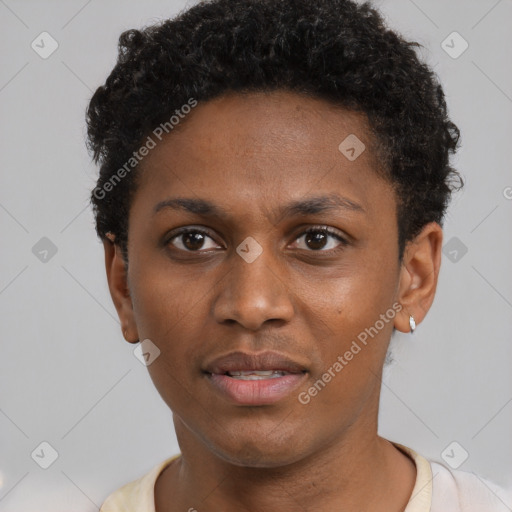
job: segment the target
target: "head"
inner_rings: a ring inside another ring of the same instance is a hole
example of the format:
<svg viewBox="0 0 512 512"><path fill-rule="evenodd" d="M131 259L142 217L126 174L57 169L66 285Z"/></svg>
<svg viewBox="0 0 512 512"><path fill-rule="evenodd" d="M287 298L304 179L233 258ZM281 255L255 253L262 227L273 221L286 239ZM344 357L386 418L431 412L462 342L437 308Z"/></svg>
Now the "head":
<svg viewBox="0 0 512 512"><path fill-rule="evenodd" d="M441 258L442 223L452 190L463 183L448 161L458 144L458 129L448 118L443 92L433 72L418 59L412 44L384 26L381 16L369 6L346 0L293 1L218 0L198 4L171 20L120 35L118 62L105 83L96 90L87 111L89 146L100 167L100 178L91 195L99 238L103 240L109 286L127 341L149 340L161 353L147 368L158 390L174 414L177 431L183 429L218 456L239 465L278 466L298 460L349 434L365 436L375 431L382 369L393 330L409 332L409 314L420 324L434 300ZM236 351L257 354L266 350L278 351L305 368L303 381L293 393L272 404L246 406L230 402L212 388L206 368L217 357Z"/></svg>

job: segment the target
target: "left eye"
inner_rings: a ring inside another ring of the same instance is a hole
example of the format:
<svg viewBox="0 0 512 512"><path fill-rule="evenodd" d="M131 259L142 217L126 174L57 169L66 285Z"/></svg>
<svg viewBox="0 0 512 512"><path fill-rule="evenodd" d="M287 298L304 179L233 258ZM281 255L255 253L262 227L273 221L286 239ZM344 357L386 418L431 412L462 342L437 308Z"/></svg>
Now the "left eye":
<svg viewBox="0 0 512 512"><path fill-rule="evenodd" d="M315 251L322 250L324 251L334 249L340 246L345 246L349 243L340 235L338 233L327 228L310 228L295 240L298 242L303 238L306 245L306 249L311 249ZM339 244L336 247L336 244L329 246L328 240L329 238L338 240Z"/></svg>

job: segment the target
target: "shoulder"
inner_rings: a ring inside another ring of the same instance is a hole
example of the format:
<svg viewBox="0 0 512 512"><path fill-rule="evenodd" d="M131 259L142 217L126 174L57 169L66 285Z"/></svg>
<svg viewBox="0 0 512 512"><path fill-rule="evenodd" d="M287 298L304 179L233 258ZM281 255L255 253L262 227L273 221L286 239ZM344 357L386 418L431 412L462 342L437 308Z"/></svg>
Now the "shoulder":
<svg viewBox="0 0 512 512"><path fill-rule="evenodd" d="M434 460L427 459L414 450L406 446L393 442L396 447L409 455L415 463L417 471L417 478L406 512L512 512L512 488L504 488L473 473L451 469L443 464Z"/></svg>
<svg viewBox="0 0 512 512"><path fill-rule="evenodd" d="M512 505L512 489L505 489L488 480L484 479L473 473L450 469L441 463L430 461L432 472L432 505L431 512L444 512L448 509L452 512L510 512Z"/></svg>
<svg viewBox="0 0 512 512"><path fill-rule="evenodd" d="M158 477L169 464L180 455L174 455L153 467L150 472L139 478L124 485L108 496L102 505L99 512L155 512L154 497L154 490L156 481Z"/></svg>

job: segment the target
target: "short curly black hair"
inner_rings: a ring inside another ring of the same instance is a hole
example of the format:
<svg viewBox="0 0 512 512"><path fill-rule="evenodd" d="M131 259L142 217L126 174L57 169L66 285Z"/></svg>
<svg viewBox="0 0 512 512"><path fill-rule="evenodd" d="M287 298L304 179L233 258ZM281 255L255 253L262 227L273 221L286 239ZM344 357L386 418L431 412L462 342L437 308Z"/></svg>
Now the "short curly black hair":
<svg viewBox="0 0 512 512"><path fill-rule="evenodd" d="M87 108L88 146L95 163L101 163L99 179L91 195L97 233L102 240L111 232L127 258L128 216L131 201L137 185L136 171L119 173L154 128L167 122L172 114L191 101L206 101L227 93L285 90L324 100L366 114L386 177L396 191L400 261L406 242L413 239L428 222L435 221L441 225L453 190L463 187L463 181L458 172L450 166L450 154L455 152L459 143L459 129L448 118L444 93L435 74L415 53L418 43L405 41L400 35L386 27L381 16L369 3L360 4L350 0L210 0L200 2L175 17L139 30L127 30L120 35L118 61L104 84L96 90Z"/></svg>

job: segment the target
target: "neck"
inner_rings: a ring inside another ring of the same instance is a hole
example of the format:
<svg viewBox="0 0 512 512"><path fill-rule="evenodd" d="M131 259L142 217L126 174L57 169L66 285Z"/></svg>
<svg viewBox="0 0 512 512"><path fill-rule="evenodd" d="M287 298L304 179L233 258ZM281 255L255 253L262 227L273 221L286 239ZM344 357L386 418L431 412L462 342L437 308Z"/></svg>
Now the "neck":
<svg viewBox="0 0 512 512"><path fill-rule="evenodd" d="M400 512L404 510L412 492L416 477L416 469L413 461L389 442L376 434L376 427L364 429L356 425L340 439L335 439L296 462L275 467L247 467L233 464L220 457L198 440L179 419L175 418L175 427L182 455L162 473L155 487L156 512L172 512L176 510L196 510L200 511L227 510L245 510L250 511L278 509L282 512L294 512L298 509L311 510L357 512L361 510Z"/></svg>

